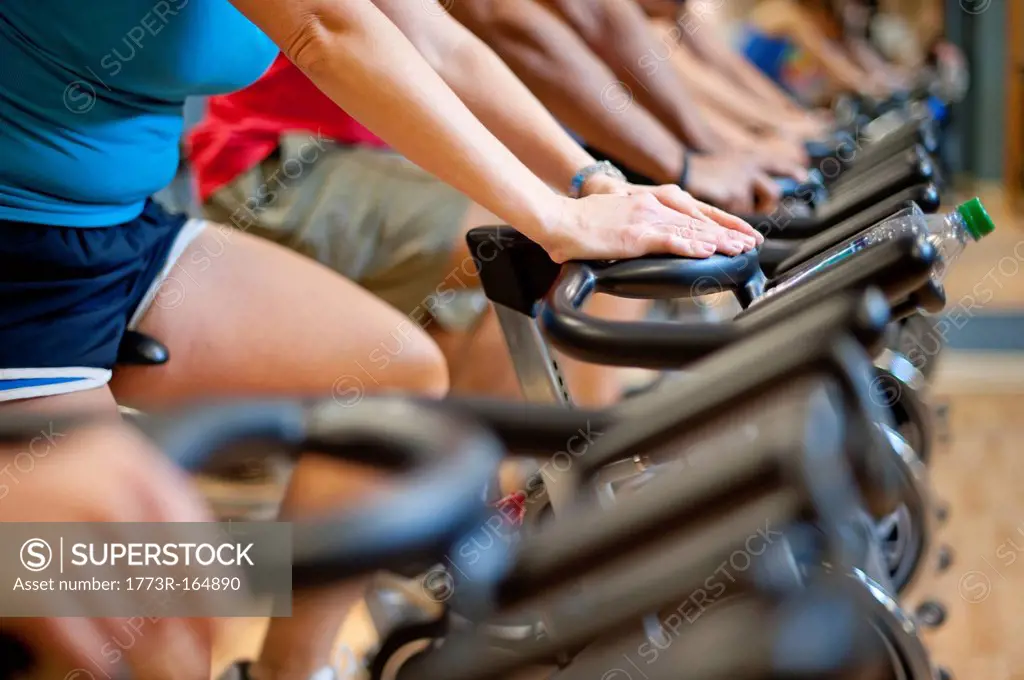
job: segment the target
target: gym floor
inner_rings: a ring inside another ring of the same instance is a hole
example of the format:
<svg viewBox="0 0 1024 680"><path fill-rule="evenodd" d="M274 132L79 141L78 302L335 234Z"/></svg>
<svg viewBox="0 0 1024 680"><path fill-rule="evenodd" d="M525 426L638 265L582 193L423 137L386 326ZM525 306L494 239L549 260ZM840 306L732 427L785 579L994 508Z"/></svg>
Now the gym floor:
<svg viewBox="0 0 1024 680"><path fill-rule="evenodd" d="M947 278L947 323L941 326L950 348L943 355L932 392L934 403L944 414L931 471L937 503L949 509L946 521L937 527L936 546L948 546L952 565L940 572L936 550L920 578L902 602L911 612L925 602L938 603L945 611L945 622L923 633L936 663L949 669L957 679L1002 680L1024 677L1024 645L1019 644L1024 625L1019 609L1024 605L1024 460L1018 459L1020 437L1024 436L1024 271L1024 217L1012 215L999 187L975 187L997 224L997 232L969 248ZM264 620L238 619L231 621L213 660L215 673L235 659L254 656L266 624ZM363 611L357 610L338 640L357 652L372 643Z"/></svg>
<svg viewBox="0 0 1024 680"><path fill-rule="evenodd" d="M998 226L990 238L969 248L946 282L949 351L943 355L933 391L935 404L946 412L945 426L930 470L937 500L949 507L947 522L937 529L937 544L949 546L953 564L941 574L934 560L904 600L910 609L929 599L941 603L947 611L945 624L924 634L936 662L949 668L957 678L1018 679L1024 666L1024 648L1019 643L1024 624L1019 609L1024 603L1024 494L1020 493L1024 462L1017 458L1024 425L1024 272L1018 271L1024 259L1024 218L1011 213L999 188L976 187Z"/></svg>

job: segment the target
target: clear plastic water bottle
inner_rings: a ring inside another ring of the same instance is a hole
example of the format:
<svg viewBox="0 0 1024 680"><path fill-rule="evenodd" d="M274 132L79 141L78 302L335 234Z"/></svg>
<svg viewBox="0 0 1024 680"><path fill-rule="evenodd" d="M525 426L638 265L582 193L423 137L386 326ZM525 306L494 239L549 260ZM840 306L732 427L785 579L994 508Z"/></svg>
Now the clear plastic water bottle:
<svg viewBox="0 0 1024 680"><path fill-rule="evenodd" d="M877 226L875 230L890 234L889 238L909 231L926 234L930 242L937 248L940 257L932 272L933 279L940 282L944 279L949 267L959 258L968 244L973 241L977 241L993 231L995 226L979 198L974 198L961 204L954 210L944 214L926 215L917 206L906 214L897 215Z"/></svg>
<svg viewBox="0 0 1024 680"><path fill-rule="evenodd" d="M799 282L817 274L861 251L894 239L908 232L923 235L935 246L939 254L938 262L933 267L932 278L939 283L943 280L950 265L958 259L969 242L979 240L994 230L995 226L980 200L974 198L961 204L953 211L943 214L927 215L917 206L902 210L869 230L833 247L783 275L780 280L755 302L760 302L794 286Z"/></svg>

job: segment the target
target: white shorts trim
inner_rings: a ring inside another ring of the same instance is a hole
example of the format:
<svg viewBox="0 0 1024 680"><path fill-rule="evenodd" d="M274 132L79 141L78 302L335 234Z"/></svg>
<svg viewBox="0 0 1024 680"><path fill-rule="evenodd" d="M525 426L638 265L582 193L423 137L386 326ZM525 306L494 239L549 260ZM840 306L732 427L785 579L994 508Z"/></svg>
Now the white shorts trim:
<svg viewBox="0 0 1024 680"><path fill-rule="evenodd" d="M203 219L189 219L181 228L167 256L164 266L151 283L126 327L130 330L134 330L151 307L161 288L180 258L188 247L208 225L208 221Z"/></svg>
<svg viewBox="0 0 1024 680"><path fill-rule="evenodd" d="M36 368L0 369L0 402L57 395L99 388L110 382L112 370L86 367L63 367L61 368ZM74 378L74 381L64 381L7 389L3 389L3 380L44 380L48 378Z"/></svg>

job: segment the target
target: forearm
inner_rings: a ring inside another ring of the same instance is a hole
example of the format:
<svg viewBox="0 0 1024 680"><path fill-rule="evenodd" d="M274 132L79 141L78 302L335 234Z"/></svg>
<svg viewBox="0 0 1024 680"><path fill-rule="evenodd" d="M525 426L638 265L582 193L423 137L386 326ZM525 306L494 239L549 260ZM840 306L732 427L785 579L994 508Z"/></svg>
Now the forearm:
<svg viewBox="0 0 1024 680"><path fill-rule="evenodd" d="M737 151L748 151L756 147L756 139L750 133L739 124L724 117L716 116L709 116L709 121L716 133L723 138L732 150Z"/></svg>
<svg viewBox="0 0 1024 680"><path fill-rule="evenodd" d="M710 150L720 147L722 143L711 130L687 90L686 84L673 69L663 67L661 57L667 50L650 28L645 13L631 0L543 0L554 7L590 48L632 92L637 101L647 109L674 135L695 149Z"/></svg>
<svg viewBox="0 0 1024 680"><path fill-rule="evenodd" d="M312 0L269 2L262 0L232 0L247 17L263 29L310 79L337 104L405 156L537 240L544 239L562 207L560 199L485 128L447 86L397 28L367 0Z"/></svg>
<svg viewBox="0 0 1024 680"><path fill-rule="evenodd" d="M791 115L801 115L802 111L798 105L794 103L782 89L742 56L722 47L727 53L723 56L723 60L727 65L726 73L730 74L739 82L746 87L756 96L766 103L777 106Z"/></svg>
<svg viewBox="0 0 1024 680"><path fill-rule="evenodd" d="M849 51L855 62L864 72L871 74L878 74L884 77L889 84L895 88L906 87L911 75L903 69L886 61L864 40L850 40L848 45Z"/></svg>
<svg viewBox="0 0 1024 680"><path fill-rule="evenodd" d="M724 115L742 126L753 129L774 130L780 125L782 115L778 110L760 103L747 92L737 87L713 69L706 66L684 45L679 45L672 55L672 64L691 88L694 94L704 109L709 122L715 115Z"/></svg>
<svg viewBox="0 0 1024 680"><path fill-rule="evenodd" d="M782 92L780 88L727 44L712 25L707 30L689 31L678 31L680 41L703 60L717 69L720 74L732 79L762 101L792 115L799 113L799 108Z"/></svg>
<svg viewBox="0 0 1024 680"><path fill-rule="evenodd" d="M810 29L800 31L797 35L797 40L822 67L830 79L841 88L854 92L868 93L870 76L864 72L844 54L831 43L817 35L809 35Z"/></svg>
<svg viewBox="0 0 1024 680"><path fill-rule="evenodd" d="M829 52L821 58L822 64L832 80L840 87L855 92L867 94L870 76L841 54Z"/></svg>
<svg viewBox="0 0 1024 680"><path fill-rule="evenodd" d="M474 34L446 13L424 13L420 5L404 0L373 0L376 4L414 44L427 61L484 125L539 177L557 190L567 191L576 172L595 161L558 123L508 67Z"/></svg>
<svg viewBox="0 0 1024 680"><path fill-rule="evenodd" d="M631 101L628 94L614 87L615 79L609 70L569 28L547 9L533 0L466 0L452 5L452 13L486 42L559 121L587 140L590 145L619 160L633 170L660 182L674 182L681 171L683 146L645 110Z"/></svg>
<svg viewBox="0 0 1024 680"><path fill-rule="evenodd" d="M576 172L595 161L566 131L530 91L494 53L474 37L474 44L466 46L456 59L448 61L438 72L482 122L504 142L509 148L540 177L549 184L563 191L567 191Z"/></svg>

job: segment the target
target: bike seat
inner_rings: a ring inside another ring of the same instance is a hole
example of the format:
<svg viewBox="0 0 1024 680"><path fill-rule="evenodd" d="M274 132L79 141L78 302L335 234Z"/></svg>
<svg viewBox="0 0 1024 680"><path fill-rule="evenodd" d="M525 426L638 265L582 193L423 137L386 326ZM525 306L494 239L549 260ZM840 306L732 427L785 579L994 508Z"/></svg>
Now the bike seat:
<svg viewBox="0 0 1024 680"><path fill-rule="evenodd" d="M129 330L124 335L118 348L117 363L121 365L163 365L169 360L169 351L166 346L154 338L145 334Z"/></svg>

